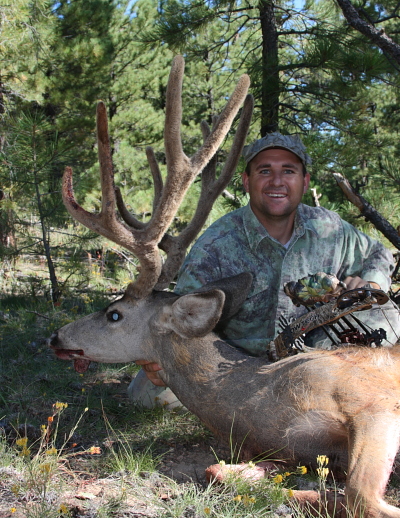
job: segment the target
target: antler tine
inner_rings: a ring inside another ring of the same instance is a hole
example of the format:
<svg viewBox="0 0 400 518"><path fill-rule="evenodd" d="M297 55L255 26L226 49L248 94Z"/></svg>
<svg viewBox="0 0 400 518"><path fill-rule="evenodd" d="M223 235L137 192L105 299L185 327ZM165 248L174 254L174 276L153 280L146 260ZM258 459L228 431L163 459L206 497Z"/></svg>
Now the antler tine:
<svg viewBox="0 0 400 518"><path fill-rule="evenodd" d="M181 137L182 103L182 88L185 62L182 56L176 56L173 61L168 82L166 96L166 104L165 121L164 136L166 159L167 164L169 169L173 170L182 168L182 162L190 163L188 157L183 153Z"/></svg>
<svg viewBox="0 0 400 518"><path fill-rule="evenodd" d="M168 83L167 92L166 122L164 136L168 173L160 200L147 228L148 235L159 243L171 223L181 202L193 180L211 159L216 152L230 128L232 122L245 98L250 83L248 75L242 76L232 95L218 120L209 137L197 153L190 159L184 154L180 137L180 129L182 110L181 94L184 63L182 56L177 56L174 61Z"/></svg>
<svg viewBox="0 0 400 518"><path fill-rule="evenodd" d="M116 186L115 189L116 201L119 212L122 218L131 228L136 229L143 229L146 227L147 223L142 222L137 219L134 215L130 213L125 204L123 200L120 188Z"/></svg>
<svg viewBox="0 0 400 518"><path fill-rule="evenodd" d="M240 158L242 149L246 140L251 120L254 107L254 100L253 96L249 94L246 97L243 107L241 116L234 138L231 148L220 175L216 184L221 184L221 193L233 175L232 171L235 171Z"/></svg>
<svg viewBox="0 0 400 518"><path fill-rule="evenodd" d="M72 169L69 167L66 168L63 179L63 200L67 209L73 217L90 229L133 251L136 249L136 243L132 234L116 217L115 207L116 203L114 186L113 171L109 141L106 109L104 103L100 102L97 107L97 123L98 151L100 168L102 195L102 208L99 214L90 213L79 206L74 195L72 179Z"/></svg>
<svg viewBox="0 0 400 518"><path fill-rule="evenodd" d="M68 166L64 172L62 193L65 206L73 217L88 228L131 251L138 257L141 267L139 274L134 284L129 290L131 296L141 298L152 290L161 272L161 259L156 242L149 240L141 230L129 229L121 222L117 218L115 209L116 199L113 176L113 169L109 141L106 109L104 103L99 103L97 109L97 124L98 146L102 193L102 208L99 214L90 213L82 208L77 202L74 195L72 179L72 169Z"/></svg>
<svg viewBox="0 0 400 518"><path fill-rule="evenodd" d="M160 199L163 187L163 182L160 170L152 147L146 147L146 153L147 157L153 179L154 194L153 203L153 213ZM148 223L141 222L133 215L129 212L123 200L119 187L115 187L116 200L119 213L124 221L131 227L135 229L143 229L147 227Z"/></svg>
<svg viewBox="0 0 400 518"><path fill-rule="evenodd" d="M105 104L102 101L97 104L96 118L98 153L100 168L100 173L102 197L102 208L100 213L107 219L110 218L115 220L115 209L116 203L114 181L114 173L109 139L107 113Z"/></svg>
<svg viewBox="0 0 400 518"><path fill-rule="evenodd" d="M234 118L245 99L250 85L250 79L248 75L242 75L234 91L225 107L219 116L209 136L202 146L191 159L191 164L194 169L199 170L203 169L205 165L218 149L229 130Z"/></svg>
<svg viewBox="0 0 400 518"><path fill-rule="evenodd" d="M215 155L202 172L202 185L200 195L195 212L192 219L183 231L177 236L165 235L159 246L167 253L167 258L163 266L161 275L156 287L158 289L163 289L167 287L174 278L179 270L184 259L187 247L193 241L204 225L209 214L216 199L222 192L228 184L236 169L247 135L251 120L254 103L253 97L247 94L233 142L224 167L219 177L215 179L216 157ZM207 123L203 120L201 126L204 141L208 138L211 132Z"/></svg>

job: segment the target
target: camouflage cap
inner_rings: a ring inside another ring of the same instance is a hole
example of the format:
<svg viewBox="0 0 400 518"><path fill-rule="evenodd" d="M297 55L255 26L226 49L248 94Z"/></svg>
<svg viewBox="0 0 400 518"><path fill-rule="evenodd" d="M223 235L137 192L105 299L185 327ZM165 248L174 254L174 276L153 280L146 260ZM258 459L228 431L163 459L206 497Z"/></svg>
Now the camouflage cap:
<svg viewBox="0 0 400 518"><path fill-rule="evenodd" d="M300 158L304 166L311 165L312 161L310 156L306 153L306 149L300 138L296 136L283 135L277 131L269 134L249 145L243 148L243 156L247 164L259 153L264 150L270 148L282 148L290 151Z"/></svg>

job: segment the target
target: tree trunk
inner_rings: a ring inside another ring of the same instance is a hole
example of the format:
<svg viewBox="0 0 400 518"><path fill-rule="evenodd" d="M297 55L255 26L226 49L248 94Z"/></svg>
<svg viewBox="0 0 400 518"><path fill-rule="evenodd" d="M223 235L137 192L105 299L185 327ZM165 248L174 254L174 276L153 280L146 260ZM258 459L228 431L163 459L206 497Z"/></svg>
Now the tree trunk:
<svg viewBox="0 0 400 518"><path fill-rule="evenodd" d="M261 115L261 137L278 130L279 100L280 89L279 76L279 68L278 45L277 23L274 8L274 3L270 0L261 0L259 4L262 35L262 91L261 98L262 102Z"/></svg>
<svg viewBox="0 0 400 518"><path fill-rule="evenodd" d="M42 238L49 274L52 291L52 300L54 303L57 302L61 295L54 265L51 255L51 251L49 241L47 237L47 233L44 218L43 209L41 201L41 195L39 191L39 184L36 178L35 184L37 200L39 212L40 221L42 232Z"/></svg>
<svg viewBox="0 0 400 518"><path fill-rule="evenodd" d="M37 173L36 166L37 157L36 156L35 134L33 130L33 142L32 146L33 150L33 159L35 166L35 168L33 172L36 196L40 221L42 233L42 239L47 263L52 291L52 302L57 302L61 295L54 265L51 255L51 251L46 229L44 213L39 186L40 180Z"/></svg>

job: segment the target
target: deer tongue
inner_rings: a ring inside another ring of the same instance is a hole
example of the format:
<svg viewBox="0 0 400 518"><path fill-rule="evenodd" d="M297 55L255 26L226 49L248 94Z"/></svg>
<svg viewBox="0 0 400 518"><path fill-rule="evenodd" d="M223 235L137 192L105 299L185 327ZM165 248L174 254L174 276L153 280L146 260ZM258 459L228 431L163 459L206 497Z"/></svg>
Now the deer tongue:
<svg viewBox="0 0 400 518"><path fill-rule="evenodd" d="M75 371L79 373L83 373L86 372L90 364L90 360L82 359L75 359L73 362L74 367Z"/></svg>

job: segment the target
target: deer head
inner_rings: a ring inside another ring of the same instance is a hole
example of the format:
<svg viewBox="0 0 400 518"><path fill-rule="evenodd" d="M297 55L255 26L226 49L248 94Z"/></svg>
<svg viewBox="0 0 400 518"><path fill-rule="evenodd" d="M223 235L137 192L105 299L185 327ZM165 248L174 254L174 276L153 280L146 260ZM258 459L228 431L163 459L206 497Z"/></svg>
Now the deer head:
<svg viewBox="0 0 400 518"><path fill-rule="evenodd" d="M251 96L246 96L249 85L248 75L242 76L221 114L214 118L212 130L204 121L201 125L204 143L192 157L187 157L182 148L181 135L182 104L181 99L184 65L184 59L178 55L173 62L167 87L164 137L167 171L164 183L152 148L148 147L146 152L154 184L154 199L152 216L147 223L141 222L127 210L119 190L114 184L114 174L110 148L106 110L105 106L101 101L97 108L97 133L102 195L102 206L99 214L89 213L78 204L74 196L72 180L72 169L67 167L64 174L62 191L64 204L71 215L86 227L131 251L139 259L140 272L135 281L128 286L126 295L135 299L141 299L150 293L154 287L161 289L167 287L180 268L187 248L202 228L216 198L221 194L235 171L247 134L251 119L253 103ZM167 231L189 187L201 172L202 186L197 208L191 221L179 236L171 236ZM226 136L243 102L244 106L231 149L221 174L216 178L216 152ZM167 260L162 264L159 248L167 253ZM123 222L117 215L117 207Z"/></svg>

